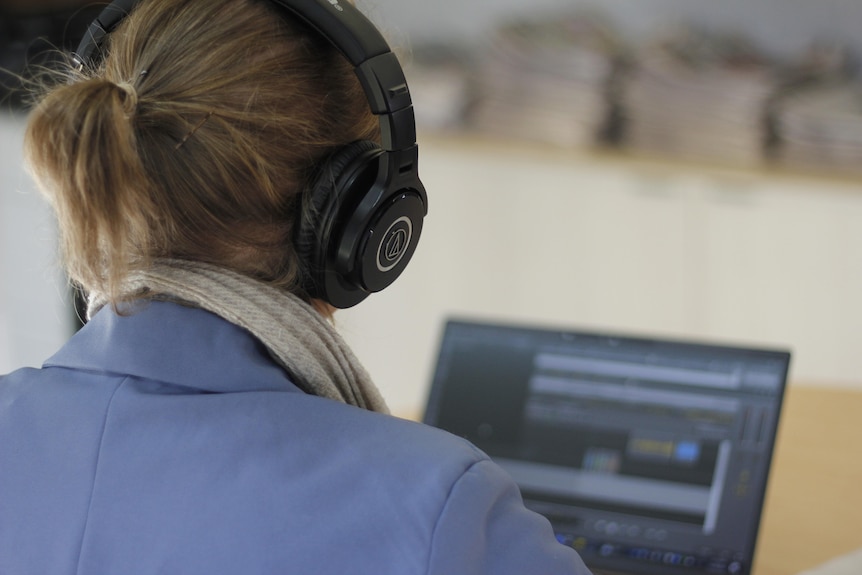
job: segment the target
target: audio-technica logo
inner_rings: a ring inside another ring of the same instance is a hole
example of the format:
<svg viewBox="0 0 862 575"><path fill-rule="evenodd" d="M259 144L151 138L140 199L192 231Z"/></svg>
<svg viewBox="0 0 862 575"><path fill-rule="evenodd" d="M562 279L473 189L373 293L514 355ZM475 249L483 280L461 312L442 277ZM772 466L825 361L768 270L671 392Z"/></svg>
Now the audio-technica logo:
<svg viewBox="0 0 862 575"><path fill-rule="evenodd" d="M384 256L388 262L395 261L400 256L407 244L408 238L406 230L402 228L396 230L395 229L388 239L384 247Z"/></svg>
<svg viewBox="0 0 862 575"><path fill-rule="evenodd" d="M412 237L412 221L406 216L402 216L395 221L389 228L384 235L378 249L377 266L380 272L387 272L394 268L402 259L408 250Z"/></svg>
<svg viewBox="0 0 862 575"><path fill-rule="evenodd" d="M339 0L328 0L328 1L335 9L339 11L344 11L343 7L339 4Z"/></svg>

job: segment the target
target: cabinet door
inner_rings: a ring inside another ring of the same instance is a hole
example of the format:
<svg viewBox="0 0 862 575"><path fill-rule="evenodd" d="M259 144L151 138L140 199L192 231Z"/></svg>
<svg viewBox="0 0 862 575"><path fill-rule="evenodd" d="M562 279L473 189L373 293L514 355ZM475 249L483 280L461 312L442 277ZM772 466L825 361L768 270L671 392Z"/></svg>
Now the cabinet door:
<svg viewBox="0 0 862 575"><path fill-rule="evenodd" d="M694 203L687 180L662 169L649 169L618 162L599 161L574 154L508 156L481 148L466 153L426 147L423 170L431 204L423 245L429 256L417 256L418 267L434 266L434 272L425 270L426 278L436 277L434 293L422 301L436 301L443 307L468 313L522 318L533 321L551 321L573 326L587 323L634 328L686 330L697 295L691 291L690 270L696 245L691 236L700 232L691 222Z"/></svg>
<svg viewBox="0 0 862 575"><path fill-rule="evenodd" d="M697 258L699 229L691 222L697 208L696 198L690 192L687 179L666 170L620 163L596 166L598 185L587 193L580 203L585 215L580 232L585 236L584 266L579 272L580 281L587 285L589 308L582 314L573 314L566 319L571 323L586 322L628 330L684 332L691 328L692 310L697 307L699 294L694 290L690 277L692 264Z"/></svg>
<svg viewBox="0 0 862 575"><path fill-rule="evenodd" d="M859 365L856 348L862 332L862 306L858 297L862 286L862 198L856 186L814 180L766 177L748 181L714 180L704 189L704 260L699 273L705 296L700 308L707 333L736 340L749 340L791 347L794 352L793 368L795 377L801 380L825 382L858 379Z"/></svg>

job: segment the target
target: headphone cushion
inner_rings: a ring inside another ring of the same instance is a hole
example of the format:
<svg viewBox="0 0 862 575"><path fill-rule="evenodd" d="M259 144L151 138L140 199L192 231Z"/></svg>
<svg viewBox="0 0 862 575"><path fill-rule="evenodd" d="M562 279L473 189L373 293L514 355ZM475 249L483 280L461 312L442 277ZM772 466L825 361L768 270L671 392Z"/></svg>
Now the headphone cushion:
<svg viewBox="0 0 862 575"><path fill-rule="evenodd" d="M356 175L368 166L368 161L379 156L381 149L374 141L360 140L347 145L339 149L320 165L311 185L307 188L303 196L294 242L295 248L305 271L305 283L304 288L313 298L322 295L320 283L322 274L327 265L327 255L333 240L337 241L338 234L332 234L342 206L356 193L345 185L353 182ZM361 194L367 193L367 189L360 189Z"/></svg>

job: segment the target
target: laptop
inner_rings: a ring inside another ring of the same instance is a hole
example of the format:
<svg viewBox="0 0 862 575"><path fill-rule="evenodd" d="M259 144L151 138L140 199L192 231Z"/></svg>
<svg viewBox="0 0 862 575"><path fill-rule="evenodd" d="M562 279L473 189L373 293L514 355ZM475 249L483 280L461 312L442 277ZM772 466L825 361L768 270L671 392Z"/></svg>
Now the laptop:
<svg viewBox="0 0 862 575"><path fill-rule="evenodd" d="M469 439L512 475L528 507L549 518L559 541L576 549L593 572L633 575L750 575L790 359L788 351L491 323L454 319L445 323L423 421Z"/></svg>

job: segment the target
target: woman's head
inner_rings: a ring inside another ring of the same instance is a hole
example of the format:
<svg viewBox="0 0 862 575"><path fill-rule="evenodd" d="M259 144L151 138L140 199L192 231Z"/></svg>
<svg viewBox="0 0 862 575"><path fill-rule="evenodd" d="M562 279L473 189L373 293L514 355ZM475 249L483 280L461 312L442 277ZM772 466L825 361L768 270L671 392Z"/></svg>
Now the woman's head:
<svg viewBox="0 0 862 575"><path fill-rule="evenodd" d="M253 0L144 0L109 37L105 58L98 65L49 90L32 112L26 144L33 172L58 213L64 260L72 280L117 302L123 277L161 257L190 259L222 265L291 290L298 286L300 268L291 242L302 192L317 162L348 141L376 138L377 123L351 67L325 39L277 11L270 3Z"/></svg>

